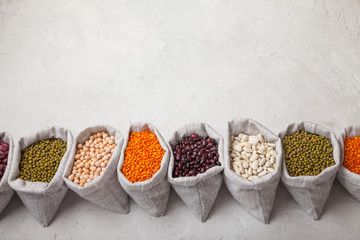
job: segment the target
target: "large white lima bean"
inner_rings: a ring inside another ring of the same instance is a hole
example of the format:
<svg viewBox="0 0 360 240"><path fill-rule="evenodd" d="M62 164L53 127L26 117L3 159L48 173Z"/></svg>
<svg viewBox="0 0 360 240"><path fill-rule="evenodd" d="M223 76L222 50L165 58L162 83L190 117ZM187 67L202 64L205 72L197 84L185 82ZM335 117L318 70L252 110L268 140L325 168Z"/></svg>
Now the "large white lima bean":
<svg viewBox="0 0 360 240"><path fill-rule="evenodd" d="M230 154L231 158L231 169L238 175L248 180L253 181L270 173L274 171L275 166L276 162L277 153L275 149L275 144L270 143L266 141L264 137L261 133L257 135L249 135L241 133L237 136L231 136Z"/></svg>

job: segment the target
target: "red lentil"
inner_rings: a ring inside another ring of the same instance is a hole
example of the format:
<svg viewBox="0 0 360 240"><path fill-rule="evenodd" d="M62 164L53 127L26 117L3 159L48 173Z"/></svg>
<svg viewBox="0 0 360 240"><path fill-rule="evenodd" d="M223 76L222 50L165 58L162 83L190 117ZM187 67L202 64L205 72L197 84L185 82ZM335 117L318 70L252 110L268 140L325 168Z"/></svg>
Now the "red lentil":
<svg viewBox="0 0 360 240"><path fill-rule="evenodd" d="M343 166L352 172L357 173L355 174L360 174L360 137L356 137L350 138L351 137L346 137L344 145L344 159Z"/></svg>
<svg viewBox="0 0 360 240"><path fill-rule="evenodd" d="M125 151L125 155L124 164L122 171L124 175L129 181L133 183L147 180L153 177L154 174L159 170L161 166L161 162L165 152L162 148L155 134L150 131L151 130L147 130L143 132L135 132L131 133L129 140L128 145Z"/></svg>

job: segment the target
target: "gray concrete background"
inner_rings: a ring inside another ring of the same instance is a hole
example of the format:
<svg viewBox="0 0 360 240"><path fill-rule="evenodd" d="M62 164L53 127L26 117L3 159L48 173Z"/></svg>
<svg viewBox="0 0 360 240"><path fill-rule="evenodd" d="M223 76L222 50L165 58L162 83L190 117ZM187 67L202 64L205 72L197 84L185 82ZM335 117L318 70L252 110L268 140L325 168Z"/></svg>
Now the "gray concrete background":
<svg viewBox="0 0 360 240"><path fill-rule="evenodd" d="M288 0L255 1L235 0L160 0L154 1L126 0L51 0L0 0L0 130L9 132L16 140L46 126L58 125L70 128L75 135L88 126L104 123L117 128L122 132L130 122L147 121L153 123L166 139L183 124L193 122L206 122L223 134L226 122L237 117L249 117L258 121L277 134L291 122L304 120L312 121L329 128L339 135L343 128L359 123L360 73L360 0L337 1L333 0L302 1ZM314 221L301 210L280 183L269 225L263 225L252 218L231 196L223 185L207 222L201 223L194 218L174 191L171 192L166 217L152 218L132 201L130 214L121 215L106 211L82 199L70 190L49 227L43 228L32 218L16 195L0 217L0 239L360 239L360 204L335 181L320 221Z"/></svg>

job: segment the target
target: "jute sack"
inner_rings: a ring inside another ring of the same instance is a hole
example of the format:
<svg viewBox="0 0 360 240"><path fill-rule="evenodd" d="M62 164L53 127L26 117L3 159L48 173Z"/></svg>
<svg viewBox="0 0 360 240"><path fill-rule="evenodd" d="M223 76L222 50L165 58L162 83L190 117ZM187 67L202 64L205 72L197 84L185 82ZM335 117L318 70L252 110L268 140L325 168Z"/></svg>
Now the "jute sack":
<svg viewBox="0 0 360 240"><path fill-rule="evenodd" d="M360 175L352 172L350 171L341 164L340 168L337 174L337 178L341 185L354 197L359 201L360 201ZM343 163L344 159L344 146L345 138L348 137L353 137L360 136L360 127L358 126L351 126L343 130L343 132L339 140L340 141L341 157L341 163Z"/></svg>
<svg viewBox="0 0 360 240"><path fill-rule="evenodd" d="M333 132L314 123L306 122L301 122L299 123L293 123L287 126L285 130L279 134L280 138L283 139L286 135L291 134L299 130L304 130L311 133L323 136L329 139L333 147L333 154L335 165L327 168L316 176L299 176L293 177L288 174L285 159L285 152L284 155L282 174L281 178L286 188L294 199L303 209L303 210L315 220L319 218L323 210L323 208L328 197L337 172L340 166L340 147L337 139Z"/></svg>
<svg viewBox="0 0 360 240"><path fill-rule="evenodd" d="M4 142L9 144L8 158L7 162L7 166L0 183L0 214L8 204L10 201L13 195L14 191L9 185L9 175L13 156L14 152L14 143L12 138L10 134L5 132L1 132L3 133L0 133L0 142Z"/></svg>
<svg viewBox="0 0 360 240"><path fill-rule="evenodd" d="M172 186L183 201L197 219L203 222L206 220L216 198L222 182L222 172L224 168L224 163L223 159L224 153L224 146L223 139L215 130L205 123L187 124L182 128L175 132L169 142L169 143L174 145L184 137L195 133L202 137L208 136L216 140L218 144L219 161L222 166L215 166L202 173L195 176L180 177L174 178L173 176L173 172L175 160L174 159L173 151L171 151L170 163L168 171L168 179Z"/></svg>
<svg viewBox="0 0 360 240"><path fill-rule="evenodd" d="M283 156L283 150L280 138L262 125L251 119L242 118L240 119L231 121L227 125L224 153L225 159L224 180L227 187L234 198L254 217L261 222L268 224L273 206L277 188L281 175L281 171ZM258 179L253 182L243 178L235 173L231 168L231 164L230 149L231 141L230 139L231 135L237 136L241 133L244 133L248 135L257 135L261 132L266 141L271 143L276 144L277 157L274 172L268 174Z"/></svg>
<svg viewBox="0 0 360 240"><path fill-rule="evenodd" d="M80 196L97 205L114 212L121 213L128 213L130 209L128 196L121 186L117 178L117 171L116 171L124 139L118 129L105 125L101 125L90 127L82 131L77 137L72 146L69 158L66 164L63 179L68 187ZM100 176L90 182L83 187L82 187L67 178L71 174L73 165L75 160L76 149L78 144L84 144L87 139L92 135L101 132L106 132L115 137L115 142L117 145L105 169Z"/></svg>
<svg viewBox="0 0 360 240"><path fill-rule="evenodd" d="M154 126L148 123L138 123L136 124L131 124L128 128L122 150L119 163L117 168L118 180L124 189L133 199L137 204L148 212L152 215L157 217L165 215L169 194L170 189L170 185L166 178L170 155L168 146L159 132ZM132 132L140 132L145 131L148 129L156 135L161 146L165 153L162 159L161 164L160 170L154 174L152 178L145 181L133 183L128 180L123 174L121 170L122 170L124 163L125 155L125 151L128 145L129 137Z"/></svg>
<svg viewBox="0 0 360 240"><path fill-rule="evenodd" d="M26 207L36 220L44 227L48 225L56 212L66 194L68 189L62 178L66 163L67 162L74 139L70 130L60 127L52 127L43 129L32 135L21 138L15 148L14 157L11 166L9 184L17 193ZM23 150L37 141L48 139L52 138L59 138L67 143L67 149L52 180L48 183L42 182L33 182L25 181L17 177L20 175L19 166L21 160L21 151Z"/></svg>

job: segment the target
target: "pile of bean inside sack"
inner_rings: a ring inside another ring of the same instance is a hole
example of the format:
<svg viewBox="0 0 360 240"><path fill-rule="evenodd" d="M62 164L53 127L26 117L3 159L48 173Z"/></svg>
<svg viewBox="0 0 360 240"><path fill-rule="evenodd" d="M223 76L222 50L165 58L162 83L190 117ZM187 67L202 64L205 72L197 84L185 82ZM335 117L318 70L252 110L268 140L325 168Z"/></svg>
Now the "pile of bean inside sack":
<svg viewBox="0 0 360 240"><path fill-rule="evenodd" d="M184 137L178 142L174 145L171 145L173 152L175 160L175 164L173 173L173 177L195 176L202 173L215 166L220 166L218 149L218 145L216 141L208 136L204 137L201 137L197 134L191 134L193 135Z"/></svg>

